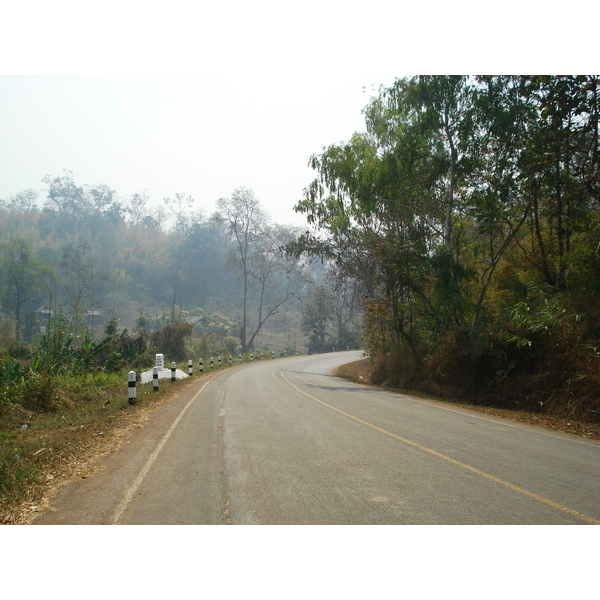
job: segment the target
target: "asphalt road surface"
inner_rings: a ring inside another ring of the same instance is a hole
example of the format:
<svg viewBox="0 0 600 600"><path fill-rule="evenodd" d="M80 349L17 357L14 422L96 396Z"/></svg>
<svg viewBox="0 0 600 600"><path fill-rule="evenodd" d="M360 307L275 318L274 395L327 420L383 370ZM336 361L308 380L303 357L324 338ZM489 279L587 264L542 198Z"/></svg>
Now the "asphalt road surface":
<svg viewBox="0 0 600 600"><path fill-rule="evenodd" d="M144 428L133 430L121 449L100 459L96 475L66 484L52 502L54 511L39 515L35 524L600 524L600 443L540 429L435 402L346 382L329 374L335 366L361 358L361 352L344 352L264 361L227 369L186 388L180 396L155 410Z"/></svg>

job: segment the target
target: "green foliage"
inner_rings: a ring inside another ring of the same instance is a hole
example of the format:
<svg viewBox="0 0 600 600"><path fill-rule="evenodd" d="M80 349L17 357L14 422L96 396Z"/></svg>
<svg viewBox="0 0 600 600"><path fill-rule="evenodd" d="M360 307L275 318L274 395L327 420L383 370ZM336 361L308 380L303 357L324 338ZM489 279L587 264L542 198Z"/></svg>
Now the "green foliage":
<svg viewBox="0 0 600 600"><path fill-rule="evenodd" d="M301 325L303 332L309 336L308 344L312 351L317 352L329 351L334 343L329 330L333 320L334 299L332 295L326 291L324 287L321 286L316 288L303 304L303 315Z"/></svg>
<svg viewBox="0 0 600 600"><path fill-rule="evenodd" d="M73 349L74 335L72 331L72 325L63 313L59 312L58 314L50 318L47 324L45 333L41 337L32 361L32 371L39 373L52 373L57 374L71 366L73 361Z"/></svg>
<svg viewBox="0 0 600 600"><path fill-rule="evenodd" d="M58 398L56 388L56 379L50 372L45 372L41 374L33 373L27 382L24 382L21 387L21 399L19 403L26 409L37 413L54 412L57 408Z"/></svg>
<svg viewBox="0 0 600 600"><path fill-rule="evenodd" d="M514 344L518 347L526 346L531 347L534 340L549 336L560 337L563 341L574 337L576 325L581 321L582 315L572 313L567 307L567 300L564 293L555 293L548 296L542 295L539 287L531 285L530 290L534 293L525 301L519 302L507 309L507 322L509 330L513 332L511 336L507 338L507 343Z"/></svg>
<svg viewBox="0 0 600 600"><path fill-rule="evenodd" d="M20 383L24 382L28 374L28 370L12 357L10 356L0 358L0 385L11 384L16 382Z"/></svg>
<svg viewBox="0 0 600 600"><path fill-rule="evenodd" d="M56 475L77 456L93 443L94 436L108 431L107 427L119 421L125 407L130 411L132 407L127 404L126 377L124 373L110 374L102 372L66 374L56 377L49 373L41 375L31 374L25 385L12 385L11 402L7 404L0 403L0 502L18 503L25 499L30 501L46 492L38 487L46 482L48 473ZM140 389L137 394L140 401L152 394L151 390Z"/></svg>
<svg viewBox="0 0 600 600"><path fill-rule="evenodd" d="M160 330L151 334L150 343L157 353L162 353L172 361L183 360L187 358L188 353L186 349L186 343L189 339L192 333L192 325L181 322L176 322L165 326Z"/></svg>
<svg viewBox="0 0 600 600"><path fill-rule="evenodd" d="M379 378L392 380L394 369L419 372L420 381L470 394L485 393L511 405L583 407L594 400L582 385L593 380L600 319L597 297L600 286L598 251L600 240L598 121L600 113L598 76L424 76L398 80L365 108L367 134L354 134L347 143L330 146L310 160L316 176L295 208L327 236L323 242L314 234L306 234L289 249L297 256L301 250L316 256L334 258L337 268L360 284L364 300L364 339L371 356L379 356Z"/></svg>
<svg viewBox="0 0 600 600"><path fill-rule="evenodd" d="M37 258L33 250L27 240L20 238L13 238L8 242L0 245L2 253L2 259L0 263L0 274L3 284L0 288L0 297L1 305L13 310L15 327L15 336L18 342L22 336L22 332L27 316L25 309L28 303L39 301L44 287L55 275L55 270ZM32 324L30 318L28 322L28 329L30 333Z"/></svg>

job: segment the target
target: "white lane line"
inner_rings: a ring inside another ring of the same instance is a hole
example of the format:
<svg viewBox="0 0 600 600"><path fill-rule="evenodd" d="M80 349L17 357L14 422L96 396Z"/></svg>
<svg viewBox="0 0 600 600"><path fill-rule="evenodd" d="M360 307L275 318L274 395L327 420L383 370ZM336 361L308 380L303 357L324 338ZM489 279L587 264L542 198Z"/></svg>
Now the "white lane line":
<svg viewBox="0 0 600 600"><path fill-rule="evenodd" d="M124 497L111 517L110 524L118 524L119 521L145 477L160 453L162 449L189 408L199 396L207 385L213 379L208 379L182 410L163 437L158 445L152 453L132 484L127 490Z"/></svg>

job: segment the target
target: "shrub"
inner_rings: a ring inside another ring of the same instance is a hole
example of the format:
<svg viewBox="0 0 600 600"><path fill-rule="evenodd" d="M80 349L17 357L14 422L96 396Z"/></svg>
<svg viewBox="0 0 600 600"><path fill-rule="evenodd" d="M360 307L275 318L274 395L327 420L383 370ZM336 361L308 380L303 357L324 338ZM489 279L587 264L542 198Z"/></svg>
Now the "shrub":
<svg viewBox="0 0 600 600"><path fill-rule="evenodd" d="M153 348L158 352L163 354L171 360L175 361L187 359L186 342L191 336L192 332L192 325L188 323L177 322L168 325L157 331L151 335L151 343Z"/></svg>

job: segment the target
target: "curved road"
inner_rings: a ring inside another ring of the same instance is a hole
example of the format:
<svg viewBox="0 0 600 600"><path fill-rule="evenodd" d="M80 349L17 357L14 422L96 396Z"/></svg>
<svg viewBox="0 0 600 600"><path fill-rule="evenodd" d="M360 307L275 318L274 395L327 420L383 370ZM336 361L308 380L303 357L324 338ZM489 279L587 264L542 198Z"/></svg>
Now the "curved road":
<svg viewBox="0 0 600 600"><path fill-rule="evenodd" d="M33 524L563 524L600 524L600 443L564 434L555 433L431 401L345 382L329 374L335 366L361 358L361 352L345 352L265 361L228 369L190 385L174 400L153 411L146 427L134 430L121 449L100 459L96 475L66 484L53 502L55 511L42 514Z"/></svg>

